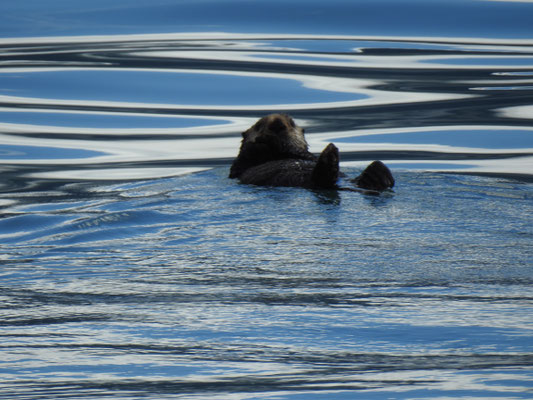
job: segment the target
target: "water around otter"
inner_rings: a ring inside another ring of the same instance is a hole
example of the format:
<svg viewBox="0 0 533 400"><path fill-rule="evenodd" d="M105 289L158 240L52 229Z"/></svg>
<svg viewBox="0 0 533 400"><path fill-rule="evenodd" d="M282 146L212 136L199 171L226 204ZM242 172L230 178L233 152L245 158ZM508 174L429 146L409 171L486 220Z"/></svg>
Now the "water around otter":
<svg viewBox="0 0 533 400"><path fill-rule="evenodd" d="M373 2L354 1L226 2L119 1L55 2L3 2L0 6L0 191L0 397L15 399L79 398L92 399L308 399L531 398L533 282L532 77L531 3L487 1ZM347 177L356 176L369 160L382 159L391 167L397 182L394 192L377 197L345 192L247 186L226 178L243 132L261 116L278 111L290 113L305 128L311 151L317 153L332 141L339 149Z"/></svg>

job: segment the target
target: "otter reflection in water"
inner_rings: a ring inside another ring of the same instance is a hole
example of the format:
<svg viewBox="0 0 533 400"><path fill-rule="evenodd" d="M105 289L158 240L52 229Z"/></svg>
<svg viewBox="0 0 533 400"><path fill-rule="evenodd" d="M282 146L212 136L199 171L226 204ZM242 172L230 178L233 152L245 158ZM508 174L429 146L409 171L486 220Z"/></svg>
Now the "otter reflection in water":
<svg viewBox="0 0 533 400"><path fill-rule="evenodd" d="M243 138L238 156L234 161L230 170L229 178L238 178L242 183L266 186L281 186L302 187L314 189L348 189L339 187L337 183L339 176L339 151L333 143L328 144L318 158L308 151L308 145L304 136L304 130L295 124L292 118L285 114L271 114L260 119L250 128L242 134ZM359 188L374 191L381 191L392 188L395 182L391 173L387 166L380 161L374 161L357 177L351 181Z"/></svg>

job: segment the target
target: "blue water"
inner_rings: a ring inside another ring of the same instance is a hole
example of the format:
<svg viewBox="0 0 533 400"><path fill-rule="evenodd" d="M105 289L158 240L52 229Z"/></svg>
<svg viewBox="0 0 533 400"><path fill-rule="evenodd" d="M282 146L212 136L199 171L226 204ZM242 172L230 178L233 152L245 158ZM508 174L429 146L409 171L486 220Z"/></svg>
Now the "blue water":
<svg viewBox="0 0 533 400"><path fill-rule="evenodd" d="M488 399L533 399L533 6L532 2L475 0L385 1L170 1L2 1L0 9L0 398L12 399ZM351 178L373 159L381 159L391 168L397 183L394 191L380 195L247 186L226 178L243 132L263 114L289 112L305 130L311 151L318 152L332 141L340 148L343 171Z"/></svg>

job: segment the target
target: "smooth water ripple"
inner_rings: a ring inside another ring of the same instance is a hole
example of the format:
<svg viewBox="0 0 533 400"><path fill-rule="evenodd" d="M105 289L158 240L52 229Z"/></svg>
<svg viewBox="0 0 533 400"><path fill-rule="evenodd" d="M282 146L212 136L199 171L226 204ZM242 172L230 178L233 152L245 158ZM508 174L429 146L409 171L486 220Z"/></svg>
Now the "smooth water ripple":
<svg viewBox="0 0 533 400"><path fill-rule="evenodd" d="M52 147L59 149L55 161L87 169L96 169L97 173L83 172L88 179L105 176L102 172L113 162L113 179L117 168L124 168L126 178L133 162L141 168L148 164L168 167L175 163L208 166L226 164L235 154L240 132L261 115L278 110L289 112L306 127L312 150L318 151L328 142L337 140L345 162L371 158L373 152L380 152L391 163L417 160L428 157L452 161L445 170L465 170L475 172L529 174L531 170L531 125L529 115L531 86L532 42L514 40L493 44L472 40L463 43L450 39L448 43L385 37L371 41L355 37L301 36L279 37L211 34L209 39L180 38L175 35L138 38L134 36L117 41L110 37L93 43L90 39L34 44L4 39L0 77L0 111L4 162L11 164L51 166ZM357 141L358 156L340 138L348 134L368 139ZM428 128L447 137L434 141L435 134L424 133ZM69 173L61 167L61 178L68 178ZM411 163L411 168L424 168L424 164ZM80 174L75 168L69 174L79 178ZM43 151L49 155L43 160L38 157ZM155 168L153 178L163 171Z"/></svg>
<svg viewBox="0 0 533 400"><path fill-rule="evenodd" d="M329 1L212 2L156 0L136 2L94 0L84 5L56 0L51 2L3 2L0 12L0 397L12 399L380 399L530 399L533 395L533 216L533 39L531 35L532 3L515 1ZM241 133L264 114L289 112L304 129L312 152L319 152L331 141L339 147L346 177L355 176L370 160L381 159L390 166L398 183L393 192L374 197L356 193L245 186L227 178L229 166L238 149Z"/></svg>

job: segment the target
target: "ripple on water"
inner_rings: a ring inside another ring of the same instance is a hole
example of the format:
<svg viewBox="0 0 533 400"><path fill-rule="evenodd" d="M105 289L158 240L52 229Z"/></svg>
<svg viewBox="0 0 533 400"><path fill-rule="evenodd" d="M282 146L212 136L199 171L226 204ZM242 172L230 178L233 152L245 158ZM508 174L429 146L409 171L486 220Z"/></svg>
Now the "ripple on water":
<svg viewBox="0 0 533 400"><path fill-rule="evenodd" d="M478 26L480 20L456 12L460 1L437 5L434 38L414 36L396 12L418 27L429 23L395 4L384 29L395 33L386 37L364 21L383 3L352 3L363 14L345 13L334 23L317 24L329 35L196 33L0 40L0 169L2 173L0 208L0 337L0 391L9 398L282 398L384 398L466 398L529 397L531 371L532 189L527 180L461 175L452 172L531 175L533 165L531 119L531 39L490 38L494 30L481 38L436 37L445 27ZM398 183L395 192L376 197L347 192L329 193L287 188L263 188L241 185L226 177L243 132L261 115L279 110L291 113L306 130L311 150L318 153L330 140L340 146L343 170L352 177L371 159L382 158L392 167ZM156 2L150 7L116 5L92 12L95 21L119 11L130 16L141 9L143 22L157 14L175 21L200 8L204 23L220 16L205 11L205 4L191 2L184 15L169 13L177 6ZM278 27L317 22L317 16L301 17L302 6L297 0L276 13ZM489 21L504 6L498 2L478 2ZM361 28L365 35L331 36L348 26ZM526 12L513 19L517 30L528 21ZM58 3L50 1L48 12L56 13ZM241 4L248 16L256 6ZM262 32L264 22L249 31ZM267 12L280 8L270 2Z"/></svg>
<svg viewBox="0 0 533 400"><path fill-rule="evenodd" d="M24 165L26 171L58 178L91 179L101 175L107 179L148 177L167 176L187 168L227 164L235 154L240 133L265 113L282 110L292 113L307 130L312 151L319 152L328 140L335 141L349 162L377 156L412 169L423 168L424 164L413 162L423 157L438 158L441 169L481 172L528 174L531 168L527 93L530 89L530 43L524 40L442 39L431 40L422 38L291 35L221 35L198 36L169 34L142 37L100 38L100 42L85 38L71 38L32 43L31 48L17 40L4 40L2 57L9 63L0 73L2 108L0 112L2 131L0 161L5 165ZM78 167L65 172L65 163ZM466 162L457 163L458 154Z"/></svg>

